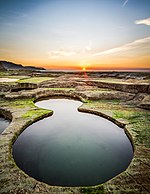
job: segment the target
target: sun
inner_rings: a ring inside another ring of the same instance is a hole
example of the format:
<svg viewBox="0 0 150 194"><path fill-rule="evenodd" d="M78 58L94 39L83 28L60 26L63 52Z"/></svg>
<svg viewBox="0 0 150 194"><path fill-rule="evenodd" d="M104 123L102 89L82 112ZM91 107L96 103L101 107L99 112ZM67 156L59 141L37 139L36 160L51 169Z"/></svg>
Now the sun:
<svg viewBox="0 0 150 194"><path fill-rule="evenodd" d="M84 67L81 69L84 71L86 71L86 68Z"/></svg>

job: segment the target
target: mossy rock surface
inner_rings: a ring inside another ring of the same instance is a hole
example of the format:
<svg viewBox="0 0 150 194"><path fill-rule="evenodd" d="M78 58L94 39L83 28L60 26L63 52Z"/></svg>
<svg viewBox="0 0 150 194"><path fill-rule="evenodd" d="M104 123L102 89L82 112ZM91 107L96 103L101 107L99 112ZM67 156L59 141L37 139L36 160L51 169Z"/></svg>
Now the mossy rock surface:
<svg viewBox="0 0 150 194"><path fill-rule="evenodd" d="M149 184L150 176L150 139L149 141L150 132L149 128L150 124L150 114L149 110L145 110L137 107L134 103L114 98L110 100L106 99L97 100L89 99L86 94L87 90L86 89L83 96L80 88L60 88L55 87L53 88L39 88L29 91L24 91L16 94L22 96L23 94L24 98L6 98L6 96L12 95L12 93L4 92L4 98L2 97L0 102L1 110L6 110L10 112L12 116L12 122L0 137L0 194L16 194L20 193L24 194L28 194L32 193L37 194L44 194L48 193L53 194L80 194L84 193L91 194L107 194L146 194L150 193L150 188ZM36 99L48 97L58 96L62 97L63 95L67 97L77 98L84 102L81 108L90 110L91 112L95 111L108 116L117 121L126 124L126 128L132 137L132 139L134 146L134 157L129 167L122 173L102 185L100 185L93 187L53 187L35 180L27 175L17 167L12 157L12 145L18 136L27 126L36 121L52 114L52 111L41 109L35 106L34 101ZM111 92L111 90L96 88L93 90L89 87L88 92L108 93L108 96ZM144 99L144 94L139 100Z"/></svg>

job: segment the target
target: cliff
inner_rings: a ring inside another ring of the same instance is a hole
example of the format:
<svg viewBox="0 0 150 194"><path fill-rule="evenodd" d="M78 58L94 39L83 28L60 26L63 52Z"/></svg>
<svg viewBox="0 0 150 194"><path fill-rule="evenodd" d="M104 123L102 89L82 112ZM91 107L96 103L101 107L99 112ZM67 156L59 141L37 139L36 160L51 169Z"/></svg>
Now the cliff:
<svg viewBox="0 0 150 194"><path fill-rule="evenodd" d="M31 71L45 70L44 68L40 67L28 66L24 66L20 64L16 64L11 62L5 61L0 61L0 70L33 70Z"/></svg>

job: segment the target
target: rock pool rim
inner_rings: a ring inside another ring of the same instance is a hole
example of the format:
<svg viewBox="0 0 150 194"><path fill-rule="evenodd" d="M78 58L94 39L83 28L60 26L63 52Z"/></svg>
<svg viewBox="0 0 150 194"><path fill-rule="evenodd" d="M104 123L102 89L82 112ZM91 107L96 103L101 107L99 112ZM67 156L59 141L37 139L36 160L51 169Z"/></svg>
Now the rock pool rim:
<svg viewBox="0 0 150 194"><path fill-rule="evenodd" d="M3 130L0 132L0 136L1 135L5 134L6 129L7 129L12 121L13 117L10 111L9 110L0 108L0 117L7 121L8 122L8 126Z"/></svg>
<svg viewBox="0 0 150 194"><path fill-rule="evenodd" d="M23 170L18 167L13 157L12 152L12 146L15 142L20 134L29 126L36 122L45 118L53 115L53 111L51 109L50 112L41 116L39 116L31 120L27 121L23 127L21 127L17 134L15 132L13 137L11 140L10 146L11 158L12 158L15 165L25 176L29 177L34 180L42 184L46 185L50 187L67 188L93 188L100 186L104 186L102 185L110 181L111 179L105 182L105 183L93 185L85 186L60 186L50 185L44 182L37 180L34 178L25 173ZM89 109L91 108L82 108L83 103L77 110L80 112L83 112L92 114L103 117L112 122L124 130L124 131L127 136L127 137L131 143L133 151L133 157L131 161L132 163L132 161L134 157L134 144L133 139L131 135L127 129L125 128L125 124L118 121L112 117L105 114L101 112L94 110ZM34 98L33 101L35 103L43 100L54 99L67 99L79 101L85 103L87 101L78 95L62 94L54 94L50 96L46 96L38 98ZM131 163L129 164L129 165L124 171L117 175L112 178L113 179L121 174L127 170ZM12 114L10 114L12 116L12 120L13 118ZM40 109L39 106L38 108ZM6 109L5 111L7 111ZM9 110L8 112L10 112Z"/></svg>
<svg viewBox="0 0 150 194"><path fill-rule="evenodd" d="M11 123L13 119L12 113L8 110L6 109L0 108L0 117L2 117L7 120L10 122L8 123Z"/></svg>

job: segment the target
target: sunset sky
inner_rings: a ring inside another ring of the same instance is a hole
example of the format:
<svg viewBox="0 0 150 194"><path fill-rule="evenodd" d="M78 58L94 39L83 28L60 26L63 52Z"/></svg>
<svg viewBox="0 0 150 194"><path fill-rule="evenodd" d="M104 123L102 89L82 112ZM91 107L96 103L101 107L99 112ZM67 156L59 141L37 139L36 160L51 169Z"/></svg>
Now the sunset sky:
<svg viewBox="0 0 150 194"><path fill-rule="evenodd" d="M44 67L48 69L80 69L84 68L89 69L115 69L138 68L150 68L150 0L0 0L0 60L5 60L23 64L24 65L32 65Z"/></svg>

